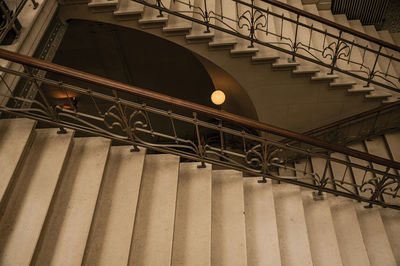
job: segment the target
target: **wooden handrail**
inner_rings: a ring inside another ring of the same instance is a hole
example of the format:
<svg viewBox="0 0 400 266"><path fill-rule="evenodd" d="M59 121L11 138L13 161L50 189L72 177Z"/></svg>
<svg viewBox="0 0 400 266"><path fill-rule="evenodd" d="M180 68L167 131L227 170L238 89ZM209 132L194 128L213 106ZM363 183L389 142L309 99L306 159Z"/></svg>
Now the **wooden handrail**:
<svg viewBox="0 0 400 266"><path fill-rule="evenodd" d="M27 56L1 49L0 50L0 58L8 60L17 63L33 67L71 77L79 80L109 88L109 89L132 94L149 99L187 109L199 113L240 124L249 127L278 135L282 137L292 139L335 152L341 153L364 160L400 170L400 163L342 146L333 144L298 133L273 126L254 120L230 113L173 97L116 81L70 68Z"/></svg>
<svg viewBox="0 0 400 266"><path fill-rule="evenodd" d="M331 123L311 130L301 133L304 135L310 135L308 136L322 132L330 128L333 128L341 125L345 123L351 122L358 119L367 117L368 116L388 110L393 108L398 107L400 108L400 101L396 101L398 102L395 102L383 105L380 106L367 111L362 112L355 115L351 116L345 118Z"/></svg>
<svg viewBox="0 0 400 266"><path fill-rule="evenodd" d="M285 3L275 0L260 0L262 1L281 8L286 10L300 15L314 20L347 33L349 33L355 36L362 38L371 42L376 43L390 49L400 52L400 46L395 45L390 43L373 37L361 32L357 31L353 29L331 21L322 17L313 14Z"/></svg>

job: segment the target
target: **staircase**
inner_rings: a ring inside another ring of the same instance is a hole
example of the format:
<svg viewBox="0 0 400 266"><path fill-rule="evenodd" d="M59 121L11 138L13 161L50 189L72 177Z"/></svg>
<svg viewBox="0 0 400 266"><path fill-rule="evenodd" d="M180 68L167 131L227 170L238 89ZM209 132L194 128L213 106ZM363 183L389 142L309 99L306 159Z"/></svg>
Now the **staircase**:
<svg viewBox="0 0 400 266"><path fill-rule="evenodd" d="M400 265L400 211L375 207L369 210L362 204L348 199L327 195L321 201L309 190L286 184L259 184L256 178L243 178L242 173L232 170L216 170L210 165L200 169L197 162L181 162L178 156L166 154L147 154L143 147L140 152L130 152L129 146L112 146L110 140L99 137L74 137L74 132L70 130L65 134L57 134L57 128L37 128L34 121L26 119L2 119L0 123L0 189L1 209L0 232L0 265L208 265L377 265ZM352 147L383 157L400 161L400 131L356 144ZM344 174L341 165L332 164L330 170L333 179ZM317 172L323 170L316 157L311 159L309 166ZM363 178L349 170L345 178ZM286 171L285 175L295 174Z"/></svg>
<svg viewBox="0 0 400 266"><path fill-rule="evenodd" d="M210 32L206 32L206 26L163 12L163 17L159 17L159 11L130 0L109 0L75 1L63 0L61 4L59 14L64 19L80 19L110 23L143 31L176 43L212 61L233 76L245 89L258 112L258 117L260 121L296 131L304 131L377 106L381 103L397 101L400 94L370 83L367 87L365 82L338 72L330 75L330 70L299 58L294 62L289 54L255 43L253 47L249 47L250 41L210 28ZM280 0L282 2L332 21L394 44L391 34L387 31L377 32L373 27L360 25L358 21L348 21L344 15L333 15L330 10L319 9L317 4L299 0ZM250 9L242 5L235 6L231 1L215 1L207 0L207 10L232 18L236 18L236 14ZM268 30L279 35L282 29L286 38L294 39L295 26L288 23L282 24L281 20L270 16ZM197 19L202 19L186 5L187 1L178 1L162 0L165 9L178 12ZM272 11L296 21L295 15L275 6L259 1L254 1L255 5ZM374 62L372 55L367 53L365 59L361 48L354 47L352 59L362 61L370 67ZM241 34L248 35L247 27L241 28L234 22L228 21L223 24L215 21L216 25L229 29L229 26ZM336 32L332 29L310 19L301 18L301 22L329 32ZM299 27L298 41L308 44L309 30ZM323 35L314 33L309 42L316 48L324 42ZM291 118L301 113L305 115L299 119L309 118L310 127L306 128L299 125L298 121ZM260 34L256 38L268 42L282 42L277 36ZM354 72L360 69L358 65L339 62L340 67ZM392 75L400 76L400 66L393 63L389 70ZM377 70L386 71L386 60L378 60ZM204 0L191 1L192 5L204 8ZM321 110L321 115L316 118L315 108ZM156 5L156 0L146 2ZM359 42L369 47L373 44ZM287 45L281 44L280 48L287 48ZM390 80L399 85L398 80ZM270 97L274 102L267 102ZM225 52L229 51L228 59ZM358 27L352 27L354 22ZM281 117L273 116L269 115L276 114Z"/></svg>

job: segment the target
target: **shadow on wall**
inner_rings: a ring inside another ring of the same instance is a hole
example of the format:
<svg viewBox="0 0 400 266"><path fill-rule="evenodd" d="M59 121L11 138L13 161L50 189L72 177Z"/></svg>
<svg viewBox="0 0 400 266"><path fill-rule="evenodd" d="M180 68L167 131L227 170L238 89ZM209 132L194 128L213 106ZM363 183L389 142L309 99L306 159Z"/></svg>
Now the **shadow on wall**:
<svg viewBox="0 0 400 266"><path fill-rule="evenodd" d="M213 83L216 90L222 90L226 96L226 100L221 109L225 111L250 118L258 121L257 113L253 104L249 96L237 81L230 75L221 68L216 65L203 57L195 54L196 58L200 61L208 73Z"/></svg>

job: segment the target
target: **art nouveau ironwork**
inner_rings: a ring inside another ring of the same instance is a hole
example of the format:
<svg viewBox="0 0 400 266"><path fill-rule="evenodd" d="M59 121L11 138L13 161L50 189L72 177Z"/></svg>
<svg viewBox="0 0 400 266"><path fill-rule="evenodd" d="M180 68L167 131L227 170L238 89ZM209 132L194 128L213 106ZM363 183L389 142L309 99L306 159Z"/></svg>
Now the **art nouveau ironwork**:
<svg viewBox="0 0 400 266"><path fill-rule="evenodd" d="M133 151L143 147L162 152L175 154L188 159L198 161L200 167L206 162L247 173L249 177L259 178L260 183L270 179L314 189L320 193L325 192L366 202L368 206L377 205L396 209L400 209L399 200L400 179L399 175L400 163L396 162L328 143L292 132L196 104L107 79L0 49L0 58L11 60L16 64L22 64L21 71L0 67L2 72L1 87L7 90L0 96L9 101L29 103L28 107L16 108L11 105L0 105L0 111L8 114L26 117L49 123L60 127L59 133L63 133L67 129L74 129L83 132L112 139L118 142L133 145ZM39 92L37 99L26 99L14 95L3 75L13 76L34 84ZM325 163L325 168L323 172L314 171L310 166L310 158L317 158ZM282 176L278 174L279 169L291 169L294 176ZM293 140L294 144L281 142L282 137ZM47 71L47 77L39 76L37 70ZM49 89L58 97L49 97ZM149 100L138 101L133 95ZM332 172L332 165L341 172Z"/></svg>
<svg viewBox="0 0 400 266"><path fill-rule="evenodd" d="M275 0L199 0L195 1L191 0L130 0L149 7L158 9L161 17L164 13L199 24L204 25L204 32L209 33L211 28L232 35L248 41L248 48L259 47L266 47L289 55L288 60L310 62L322 66L322 72L330 74L337 72L345 74L344 78L355 78L363 81L365 86L373 85L397 92L400 90L400 75L394 70L394 66L400 65L400 47L391 44L329 21L325 19ZM235 15L229 16L223 11L227 8L235 9ZM168 5L169 2L184 7L181 11ZM213 7L218 5L218 8L210 9L211 3Z"/></svg>

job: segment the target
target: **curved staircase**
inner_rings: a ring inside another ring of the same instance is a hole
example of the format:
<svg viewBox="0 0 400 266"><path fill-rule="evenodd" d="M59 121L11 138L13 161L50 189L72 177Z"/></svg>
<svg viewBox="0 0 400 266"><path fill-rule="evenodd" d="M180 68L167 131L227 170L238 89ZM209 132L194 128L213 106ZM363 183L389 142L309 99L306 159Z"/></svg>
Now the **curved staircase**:
<svg viewBox="0 0 400 266"><path fill-rule="evenodd" d="M5 266L22 265L227 265L336 265L366 265L387 266L400 264L400 211L375 207L367 209L361 204L349 199L325 195L323 200L315 198L310 190L286 184L259 184L256 178L243 178L242 173L232 170L215 170L209 165L205 168L198 168L199 162L181 162L178 156L165 154L146 154L145 148L138 152L131 152L129 146L112 146L109 140L99 137L74 137L74 132L70 130L65 134L57 134L57 128L36 129L34 121L26 119L2 119L0 123L1 210L0 231L0 264ZM400 159L400 131L353 145L358 149L367 149L370 153L387 158ZM330 173L333 178L341 178L343 171L342 166L332 163ZM324 166L312 157L309 165L318 173ZM349 171L346 178L363 178ZM286 175L295 175L287 171Z"/></svg>
<svg viewBox="0 0 400 266"><path fill-rule="evenodd" d="M233 76L249 95L255 106L260 121L296 131L304 131L377 106L381 103L397 101L400 94L370 83L367 87L365 82L338 72L331 75L330 70L299 58L293 61L291 55L256 43L251 47L249 41L212 28L208 29L204 26L164 12L160 15L159 11L131 0L109 1L104 0L82 1L69 5L67 0L60 6L59 15L64 19L80 19L111 23L147 32L176 43L212 61ZM317 4L304 4L299 0L282 0L281 2L313 14L318 15L345 26L351 26L344 15L334 15L328 10L318 10ZM230 2L207 0L207 10L229 18L250 9L242 5L234 5ZM197 12L204 9L204 1L191 1L192 5L199 8L190 8L185 1L176 1L162 0L163 7L172 11L178 11L193 18L202 19ZM268 30L278 35L282 31L284 37L294 39L295 24L283 23L279 18L269 17ZM317 47L326 41L321 34L312 34L310 41L308 30L300 27L298 37L302 43L311 44ZM383 40L394 44L389 32L376 32L373 27L359 25L359 21L352 21L360 27L351 27L373 36L381 35ZM294 14L261 1L254 1L255 5L295 20ZM216 25L248 35L248 28L240 27L234 22L227 19L224 23L215 20ZM274 34L267 35L256 32L256 37L262 41L279 42L281 49L288 46ZM352 57L369 65L373 64L371 54L367 54L363 60L363 51L355 46ZM335 31L309 19L301 18L300 22L313 26L322 30ZM302 127L291 118L296 114L303 114L299 119L303 120L309 118L309 128ZM340 62L342 68L357 72L358 65ZM400 67L393 64L388 71L395 76L400 76ZM315 109L320 110L321 116L315 118ZM385 71L387 66L379 65L377 69ZM226 50L229 50L230 58L226 58ZM156 5L157 1L147 2ZM385 64L382 59L379 64ZM400 85L395 79L395 84ZM368 47L374 46L368 43ZM268 101L273 98L273 102Z"/></svg>

